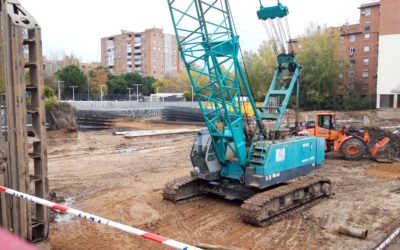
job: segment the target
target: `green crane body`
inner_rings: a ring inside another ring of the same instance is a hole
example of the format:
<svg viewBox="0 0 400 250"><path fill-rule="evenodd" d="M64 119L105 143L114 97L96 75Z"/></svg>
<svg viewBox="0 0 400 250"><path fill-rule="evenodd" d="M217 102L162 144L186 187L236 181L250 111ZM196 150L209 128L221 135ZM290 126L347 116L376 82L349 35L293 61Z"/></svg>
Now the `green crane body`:
<svg viewBox="0 0 400 250"><path fill-rule="evenodd" d="M278 67L263 107L258 109L238 57L240 50L239 37L236 33L228 0L167 0L181 56L188 74L205 122L207 129L199 132L192 148L191 157L193 168L190 179L172 181L166 185L163 194L164 198L175 202L206 193L212 193L223 196L228 199L246 200L244 220L255 225L260 225L274 214L284 211L330 193L330 181L322 180L308 180L299 187L293 188L293 192L288 190L273 199L266 198L265 206L272 205L271 201L280 203L278 210L262 215L255 213L253 208L248 209L251 197L258 193L263 194L267 188L282 184L299 177L307 175L321 167L324 161L324 139L313 137L290 137L280 132L279 127L293 91L298 82L302 67L296 63L295 56L288 54L278 55ZM256 127L250 137L245 134L242 109L242 90L247 97L254 114ZM279 3L277 8L268 9L262 6L258 14L263 18L279 18L289 11ZM264 120L276 122L275 130L266 132ZM286 195L293 195L293 199L280 202L275 199L280 199ZM274 98L277 104L272 108L270 103ZM289 82L281 82L289 79Z"/></svg>

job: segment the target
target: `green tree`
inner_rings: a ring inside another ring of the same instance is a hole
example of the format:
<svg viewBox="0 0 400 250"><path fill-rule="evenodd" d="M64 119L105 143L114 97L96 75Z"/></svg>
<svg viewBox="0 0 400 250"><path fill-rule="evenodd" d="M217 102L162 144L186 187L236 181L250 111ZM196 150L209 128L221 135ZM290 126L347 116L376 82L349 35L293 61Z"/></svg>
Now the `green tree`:
<svg viewBox="0 0 400 250"><path fill-rule="evenodd" d="M45 98L50 98L55 96L56 95L55 92L54 88L49 85L50 84L45 84L44 88L44 92Z"/></svg>
<svg viewBox="0 0 400 250"><path fill-rule="evenodd" d="M127 94L128 88L128 83L124 76L123 75L120 75L116 76L110 76L107 83L108 89L108 94Z"/></svg>
<svg viewBox="0 0 400 250"><path fill-rule="evenodd" d="M142 82L141 89L141 93L146 96L150 96L149 95L154 93L154 87L153 89L152 84L157 80L154 77L150 76L148 77L144 77Z"/></svg>
<svg viewBox="0 0 400 250"><path fill-rule="evenodd" d="M344 64L339 62L343 61L343 59L339 54L339 47L340 49L339 38L340 34L336 30L318 27L312 24L306 31L306 35L300 38L301 44L302 46L297 55L299 63L304 66L301 84L301 107L307 109L328 109L332 108L332 100L335 93L335 89L338 79L339 73L343 71Z"/></svg>
<svg viewBox="0 0 400 250"><path fill-rule="evenodd" d="M247 51L244 52L243 60L242 64L246 74L248 82L251 87L254 96L257 101L263 101L265 97L274 75L275 69L277 65L276 58L270 43L265 40L260 46L257 52Z"/></svg>
<svg viewBox="0 0 400 250"><path fill-rule="evenodd" d="M72 94L72 90L71 86L76 86L78 87L75 93L87 93L87 78L84 72L80 70L79 66L73 65L69 65L56 72L57 77L62 81L64 81L64 94L70 95Z"/></svg>

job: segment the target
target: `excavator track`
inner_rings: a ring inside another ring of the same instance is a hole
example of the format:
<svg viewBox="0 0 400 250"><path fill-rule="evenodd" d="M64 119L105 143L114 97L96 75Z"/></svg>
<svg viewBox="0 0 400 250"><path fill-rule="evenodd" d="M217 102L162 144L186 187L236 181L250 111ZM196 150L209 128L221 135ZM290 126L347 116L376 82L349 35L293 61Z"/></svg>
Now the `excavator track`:
<svg viewBox="0 0 400 250"><path fill-rule="evenodd" d="M325 197L329 197L331 194L331 180L312 176L304 177L300 180L277 188L259 193L244 201L241 208L241 217L243 221L252 225L262 227L267 226L303 209L313 206Z"/></svg>
<svg viewBox="0 0 400 250"><path fill-rule="evenodd" d="M178 204L194 201L200 199L204 197L203 193L201 190L202 184L202 180L197 179L190 176L184 176L186 177L181 177L171 181L166 184L163 191L163 198Z"/></svg>

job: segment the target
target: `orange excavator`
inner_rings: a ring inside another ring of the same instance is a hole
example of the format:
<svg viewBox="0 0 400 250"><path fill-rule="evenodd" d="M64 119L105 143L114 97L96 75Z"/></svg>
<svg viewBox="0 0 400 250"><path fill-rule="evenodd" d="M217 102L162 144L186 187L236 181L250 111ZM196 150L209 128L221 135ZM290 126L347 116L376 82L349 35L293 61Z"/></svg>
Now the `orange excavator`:
<svg viewBox="0 0 400 250"><path fill-rule="evenodd" d="M387 136L379 140L372 140L368 131L369 130L350 130L345 128L337 129L335 118L335 114L331 112L316 113L315 125L312 126L299 132L299 134L307 134L319 137L324 137L326 141L326 151L340 153L346 160L359 160L364 156L368 156L377 161L382 162L392 162L393 160L388 150L385 150L390 140Z"/></svg>

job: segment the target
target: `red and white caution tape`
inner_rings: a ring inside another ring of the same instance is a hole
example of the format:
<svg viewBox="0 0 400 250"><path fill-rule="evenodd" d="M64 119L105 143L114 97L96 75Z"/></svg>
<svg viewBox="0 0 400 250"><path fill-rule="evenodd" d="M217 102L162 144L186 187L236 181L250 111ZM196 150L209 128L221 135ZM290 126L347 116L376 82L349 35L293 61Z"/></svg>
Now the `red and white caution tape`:
<svg viewBox="0 0 400 250"><path fill-rule="evenodd" d="M4 192L19 198L48 207L55 210L74 215L75 216L81 218L104 225L110 227L118 229L125 232L130 233L139 237L169 246L176 249L189 250L199 250L199 248L180 242L155 234L151 233L125 225L116 222L94 215L61 205L27 194L23 193L1 186L0 187L0 192Z"/></svg>
<svg viewBox="0 0 400 250"><path fill-rule="evenodd" d="M400 235L400 228L397 229L386 239L378 245L375 249L376 250L382 250L386 248L396 237Z"/></svg>

